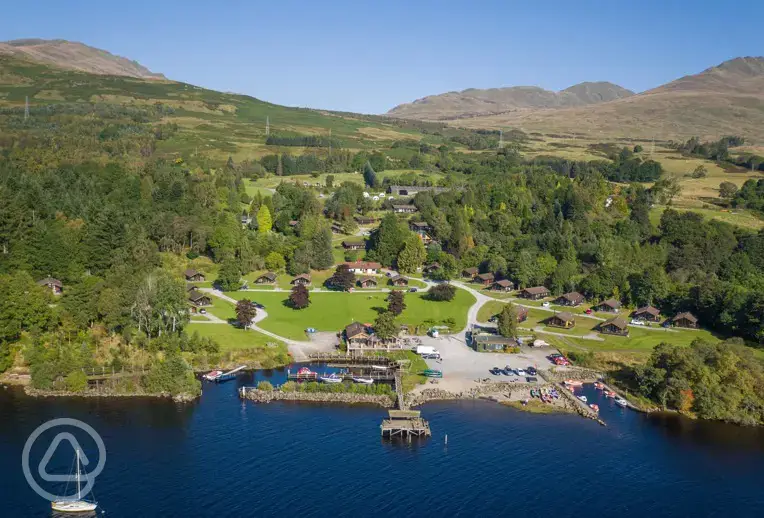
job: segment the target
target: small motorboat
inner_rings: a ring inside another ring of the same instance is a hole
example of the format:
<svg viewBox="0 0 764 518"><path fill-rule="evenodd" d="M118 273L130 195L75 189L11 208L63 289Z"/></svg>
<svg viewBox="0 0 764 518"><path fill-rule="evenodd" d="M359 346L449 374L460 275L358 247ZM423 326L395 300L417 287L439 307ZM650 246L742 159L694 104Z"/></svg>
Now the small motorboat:
<svg viewBox="0 0 764 518"><path fill-rule="evenodd" d="M310 375L314 374L313 370L312 372L308 367L303 367L299 369L297 373L299 375Z"/></svg>
<svg viewBox="0 0 764 518"><path fill-rule="evenodd" d="M604 390L604 395L608 398L614 398L618 395L613 391L606 390L605 392Z"/></svg>
<svg viewBox="0 0 764 518"><path fill-rule="evenodd" d="M587 403L588 400L586 396L584 395L577 396L577 398L584 403Z"/></svg>
<svg viewBox="0 0 764 518"><path fill-rule="evenodd" d="M219 370L214 370L210 372L203 375L202 378L207 381L214 381L223 374L223 371Z"/></svg>
<svg viewBox="0 0 764 518"><path fill-rule="evenodd" d="M353 381L357 383L365 384L369 385L374 383L374 379L372 378L358 377L352 377Z"/></svg>
<svg viewBox="0 0 764 518"><path fill-rule="evenodd" d="M628 402L625 399L618 397L616 398L615 399L615 403L619 406L623 408L625 408L628 406Z"/></svg>
<svg viewBox="0 0 764 518"><path fill-rule="evenodd" d="M597 404L591 403L593 404L589 404L589 407L595 412L599 412L599 407Z"/></svg>
<svg viewBox="0 0 764 518"><path fill-rule="evenodd" d="M583 382L578 380L566 380L563 382L566 386L573 387L579 387L583 386Z"/></svg>
<svg viewBox="0 0 764 518"><path fill-rule="evenodd" d="M604 383L599 382L595 382L594 385L595 388L599 390L604 390L605 386Z"/></svg>
<svg viewBox="0 0 764 518"><path fill-rule="evenodd" d="M320 375L319 380L326 383L340 383L343 381L342 377L337 375L336 373L333 373L327 376L321 376Z"/></svg>

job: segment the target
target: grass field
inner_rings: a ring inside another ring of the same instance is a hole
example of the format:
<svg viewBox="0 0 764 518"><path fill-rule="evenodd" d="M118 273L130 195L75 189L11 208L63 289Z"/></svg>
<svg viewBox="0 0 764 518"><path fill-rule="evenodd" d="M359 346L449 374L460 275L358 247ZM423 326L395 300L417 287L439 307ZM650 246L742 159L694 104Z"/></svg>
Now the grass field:
<svg viewBox="0 0 764 518"><path fill-rule="evenodd" d="M320 331L338 332L354 321L372 323L378 312L373 308L387 308L387 293L311 293L311 306L302 310L294 310L283 304L287 298L287 293L257 293L235 292L226 294L237 299L250 298L263 305L268 313L268 318L259 323L260 327L284 337L299 340L305 339L305 328L312 327ZM455 329L460 330L466 326L467 309L475 302L474 297L464 290L458 290L455 299L450 302L435 302L424 299L421 293L407 293L405 297L407 308L398 319L399 324L407 324L413 332L416 327L431 325L440 325L446 320L450 318L456 322Z"/></svg>
<svg viewBox="0 0 764 518"><path fill-rule="evenodd" d="M265 347L269 344L283 345L283 343L270 337L256 331L237 328L231 325L223 324L197 324L191 323L186 327L186 331L190 334L197 333L201 336L214 338L220 345L222 351L251 348Z"/></svg>

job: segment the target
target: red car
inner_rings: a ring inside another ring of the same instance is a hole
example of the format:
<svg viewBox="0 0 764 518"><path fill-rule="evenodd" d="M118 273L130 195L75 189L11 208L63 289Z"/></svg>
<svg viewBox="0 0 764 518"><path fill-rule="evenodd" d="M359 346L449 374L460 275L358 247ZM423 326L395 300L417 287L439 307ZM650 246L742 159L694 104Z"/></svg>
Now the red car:
<svg viewBox="0 0 764 518"><path fill-rule="evenodd" d="M593 312L591 308L589 308L585 310L585 313L588 314L592 314Z"/></svg>

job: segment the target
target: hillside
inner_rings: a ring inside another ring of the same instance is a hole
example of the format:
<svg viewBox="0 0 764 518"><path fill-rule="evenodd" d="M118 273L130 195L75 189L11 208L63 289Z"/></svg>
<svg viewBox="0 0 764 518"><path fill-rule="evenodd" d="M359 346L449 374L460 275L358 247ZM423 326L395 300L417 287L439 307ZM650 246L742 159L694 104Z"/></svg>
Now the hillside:
<svg viewBox="0 0 764 518"><path fill-rule="evenodd" d="M520 109L553 109L589 105L629 97L634 93L617 85L606 82L584 82L558 92L549 91L535 86L522 86L488 89L470 89L425 97L410 103L399 105L389 111L388 115L397 117L427 120L444 120L497 114Z"/></svg>
<svg viewBox="0 0 764 518"><path fill-rule="evenodd" d="M621 99L579 107L556 109L521 110L460 120L454 124L470 128L490 128L513 127L529 132L560 133L598 139L605 137L616 137L670 139L683 139L696 135L706 139L714 139L727 134L742 135L755 144L764 142L764 57L734 59L694 75L684 77L649 91Z"/></svg>
<svg viewBox="0 0 764 518"><path fill-rule="evenodd" d="M9 55L60 68L95 74L123 76L147 79L165 79L162 74L152 72L148 69L136 62L81 43L61 40L23 39L4 42L0 42L0 54Z"/></svg>

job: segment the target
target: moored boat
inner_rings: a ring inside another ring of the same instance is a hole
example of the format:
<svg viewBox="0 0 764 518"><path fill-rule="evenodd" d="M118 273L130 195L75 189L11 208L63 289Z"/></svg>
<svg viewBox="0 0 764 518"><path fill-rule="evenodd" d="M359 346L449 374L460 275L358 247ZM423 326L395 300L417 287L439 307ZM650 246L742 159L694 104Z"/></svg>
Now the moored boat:
<svg viewBox="0 0 764 518"><path fill-rule="evenodd" d="M343 381L342 377L337 375L336 373L333 373L327 376L319 376L319 380L326 383L340 383Z"/></svg>
<svg viewBox="0 0 764 518"><path fill-rule="evenodd" d="M588 400L586 396L584 395L577 396L577 398L584 403L587 403Z"/></svg>
<svg viewBox="0 0 764 518"><path fill-rule="evenodd" d="M628 402L625 399L618 397L616 398L615 399L615 403L619 406L623 408L625 408L628 406Z"/></svg>
<svg viewBox="0 0 764 518"><path fill-rule="evenodd" d="M597 404L591 403L593 404L589 404L589 407L595 412L599 412L599 407Z"/></svg>
<svg viewBox="0 0 764 518"><path fill-rule="evenodd" d="M214 370L210 372L203 375L202 378L207 381L215 381L219 376L223 374L223 371L219 370Z"/></svg>
<svg viewBox="0 0 764 518"><path fill-rule="evenodd" d="M358 377L352 377L353 381L357 383L365 384L369 385L374 383L374 379L372 378Z"/></svg>
<svg viewBox="0 0 764 518"><path fill-rule="evenodd" d="M594 385L595 388L600 390L604 390L605 386L604 383L599 382L595 382Z"/></svg>
<svg viewBox="0 0 764 518"><path fill-rule="evenodd" d="M583 386L583 382L578 380L566 380L563 382L566 386L573 387L579 387Z"/></svg>
<svg viewBox="0 0 764 518"><path fill-rule="evenodd" d="M82 496L81 482L80 459L81 454L79 448L76 451L76 482L77 490L76 499L72 498L63 500L55 500L51 502L52 510L63 513L90 513L96 510L98 504L93 501L84 500Z"/></svg>
<svg viewBox="0 0 764 518"><path fill-rule="evenodd" d="M604 395L608 398L614 398L618 395L613 391L606 390L604 393Z"/></svg>

